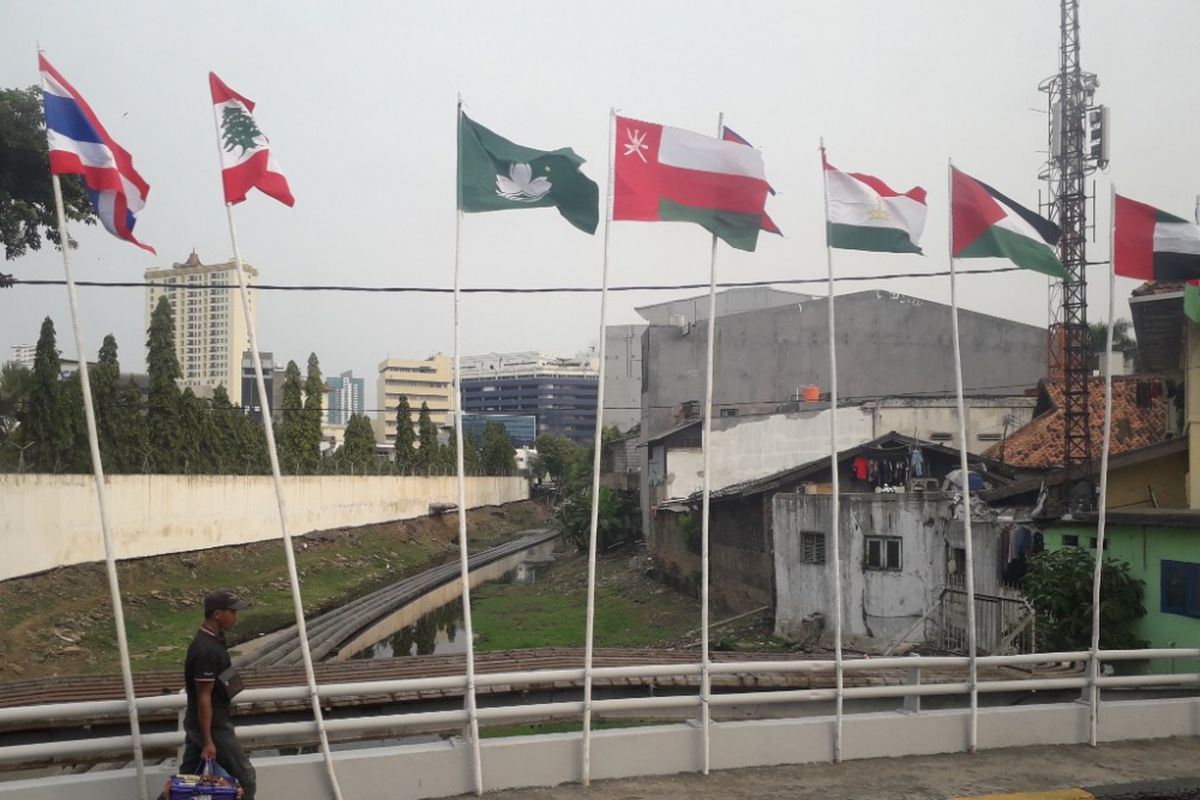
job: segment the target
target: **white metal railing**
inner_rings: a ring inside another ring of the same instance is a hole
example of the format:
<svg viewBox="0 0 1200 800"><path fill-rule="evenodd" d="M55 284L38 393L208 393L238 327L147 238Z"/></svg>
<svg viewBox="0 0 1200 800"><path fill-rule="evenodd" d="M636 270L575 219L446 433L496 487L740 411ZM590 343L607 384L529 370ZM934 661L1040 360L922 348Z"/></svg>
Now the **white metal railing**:
<svg viewBox="0 0 1200 800"><path fill-rule="evenodd" d="M902 684L843 688L842 699L855 700L967 695L972 685L964 680L921 684L920 669L966 669L970 660L964 656L910 656L843 660L844 672L866 672L905 669L917 675ZM466 710L456 710L325 719L326 732L349 736L435 727L458 727L469 721ZM71 757L129 753L133 743L129 734L0 747L0 763L13 764ZM0 708L0 726L122 715L126 710L125 700L111 700ZM326 699L466 688L465 675L318 685L319 698ZM733 691L709 696L709 704L716 707L835 701L839 692L833 688L756 691ZM523 720L580 717L584 711L584 701L558 702L479 708L475 714L480 722L505 723ZM834 673L836 661L822 660L711 662L709 674L801 674ZM701 708L700 694L591 700L592 712L646 712ZM583 668L476 674L475 688L582 682ZM1088 673L1071 676L1021 679L978 680L977 693L1082 689L1092 686ZM700 662L593 668L593 680L666 677L698 677L703 673ZM318 731L314 721L239 725L239 737L251 743L280 742L310 737ZM1104 676L1095 679L1098 688L1181 687L1200 683L1200 671L1184 673ZM1011 666L1041 663L1091 663L1089 650L977 657L978 666ZM1200 668L1200 648L1160 648L1156 649L1099 651L1099 662L1174 659L1195 661ZM306 685L245 690L238 697L238 705L310 698ZM137 698L138 713L178 710L186 704L183 694ZM164 749L180 745L182 731L141 735L145 747Z"/></svg>

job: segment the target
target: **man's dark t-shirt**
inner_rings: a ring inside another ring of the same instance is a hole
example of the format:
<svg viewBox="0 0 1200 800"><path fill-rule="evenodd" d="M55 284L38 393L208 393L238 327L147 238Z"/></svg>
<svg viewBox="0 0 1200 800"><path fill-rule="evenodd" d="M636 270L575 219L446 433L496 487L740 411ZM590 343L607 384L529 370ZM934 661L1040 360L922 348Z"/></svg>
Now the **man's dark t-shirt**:
<svg viewBox="0 0 1200 800"><path fill-rule="evenodd" d="M223 634L215 634L202 627L197 632L188 649L185 662L185 682L187 697L187 715L194 717L198 712L198 693L195 681L213 681L212 703L214 708L230 706L230 699L225 688L217 677L225 670L231 666L231 660L227 650Z"/></svg>

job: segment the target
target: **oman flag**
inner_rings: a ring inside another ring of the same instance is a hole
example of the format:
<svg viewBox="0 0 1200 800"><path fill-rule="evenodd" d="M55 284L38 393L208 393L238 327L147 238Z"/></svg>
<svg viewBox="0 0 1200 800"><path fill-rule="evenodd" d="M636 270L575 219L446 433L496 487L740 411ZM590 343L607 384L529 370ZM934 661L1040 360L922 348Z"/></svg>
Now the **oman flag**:
<svg viewBox="0 0 1200 800"><path fill-rule="evenodd" d="M290 207L294 205L294 198L287 183L271 153L268 139L258 127L252 113L256 103L230 89L215 73L210 72L210 87L219 131L225 201L230 205L244 201L249 190L254 187Z"/></svg>
<svg viewBox="0 0 1200 800"><path fill-rule="evenodd" d="M1017 203L986 184L952 167L951 186L952 229L951 258L995 257L1006 258L1018 266L1062 279L1068 276L1054 250L1062 231L1053 223Z"/></svg>
<svg viewBox="0 0 1200 800"><path fill-rule="evenodd" d="M675 128L617 116L614 159L613 220L654 221L685 221L699 224L734 248L753 252L763 221L768 187L761 153L752 147Z"/></svg>

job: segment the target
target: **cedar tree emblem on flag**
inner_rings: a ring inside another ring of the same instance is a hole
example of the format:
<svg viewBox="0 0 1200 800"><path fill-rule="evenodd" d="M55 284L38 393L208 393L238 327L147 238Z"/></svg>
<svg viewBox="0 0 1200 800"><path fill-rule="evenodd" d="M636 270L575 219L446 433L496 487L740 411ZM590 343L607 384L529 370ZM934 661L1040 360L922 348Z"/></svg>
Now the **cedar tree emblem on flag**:
<svg viewBox="0 0 1200 800"><path fill-rule="evenodd" d="M210 73L210 86L221 139L222 175L226 203L234 204L244 201L250 189L255 188L289 206L294 206L294 197L271 152L268 138L262 132L252 114L256 103L228 88L215 73Z"/></svg>

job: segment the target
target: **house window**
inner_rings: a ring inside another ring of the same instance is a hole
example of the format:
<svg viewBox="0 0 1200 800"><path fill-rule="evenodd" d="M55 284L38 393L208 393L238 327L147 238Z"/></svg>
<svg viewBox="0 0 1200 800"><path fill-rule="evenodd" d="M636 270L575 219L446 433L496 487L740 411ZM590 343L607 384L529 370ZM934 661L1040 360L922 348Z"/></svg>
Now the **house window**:
<svg viewBox="0 0 1200 800"><path fill-rule="evenodd" d="M1096 549L1098 541L1097 537L1090 537L1089 547L1092 549ZM1109 540L1106 539L1104 543L1104 549L1107 550L1109 549Z"/></svg>
<svg viewBox="0 0 1200 800"><path fill-rule="evenodd" d="M1163 560L1161 564L1161 612L1196 617L1200 617L1200 564Z"/></svg>
<svg viewBox="0 0 1200 800"><path fill-rule="evenodd" d="M932 432L930 435L930 440L935 441L951 441L953 438L953 434L946 432Z"/></svg>
<svg viewBox="0 0 1200 800"><path fill-rule="evenodd" d="M801 532L801 562L809 564L825 564L825 534L820 532Z"/></svg>
<svg viewBox="0 0 1200 800"><path fill-rule="evenodd" d="M1068 534L1064 534L1062 537L1062 547L1077 547L1079 543L1079 539L1078 535Z"/></svg>
<svg viewBox="0 0 1200 800"><path fill-rule="evenodd" d="M978 433L976 438L981 441L998 441L1002 438L1000 433L992 432L986 432L982 433Z"/></svg>
<svg viewBox="0 0 1200 800"><path fill-rule="evenodd" d="M721 408L720 411L720 417L734 417L738 416L738 408Z"/></svg>
<svg viewBox="0 0 1200 800"><path fill-rule="evenodd" d="M902 565L902 541L900 537L868 536L865 540L865 560L864 567L870 569L899 571Z"/></svg>

